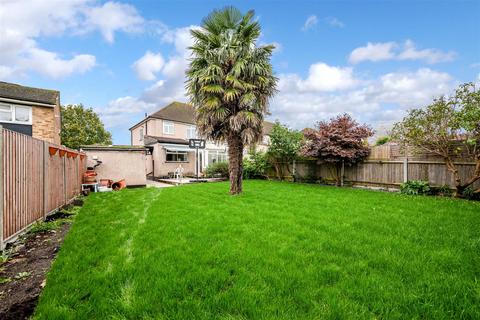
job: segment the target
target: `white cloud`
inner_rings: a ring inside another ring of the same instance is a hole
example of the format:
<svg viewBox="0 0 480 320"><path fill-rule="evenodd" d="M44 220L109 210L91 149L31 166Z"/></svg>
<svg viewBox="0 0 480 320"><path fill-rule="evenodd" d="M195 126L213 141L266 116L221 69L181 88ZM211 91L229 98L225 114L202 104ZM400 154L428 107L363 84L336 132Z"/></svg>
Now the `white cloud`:
<svg viewBox="0 0 480 320"><path fill-rule="evenodd" d="M320 22L327 25L331 27L342 28L346 25L343 22L337 18L332 16L323 18L319 18L315 15L310 15L305 21L303 26L302 27L302 31L307 31L314 28Z"/></svg>
<svg viewBox="0 0 480 320"><path fill-rule="evenodd" d="M154 105L130 96L124 96L126 97L121 97L114 100L110 101L106 107L97 109L104 123L107 128L118 127L123 127L131 125L129 122L132 114L143 112L148 112L154 108Z"/></svg>
<svg viewBox="0 0 480 320"><path fill-rule="evenodd" d="M69 59L62 58L59 54L39 48L34 40L30 39L23 39L19 37L17 32L3 29L0 33L1 42L0 40L0 75L5 79L16 77L23 76L30 71L36 72L51 78L57 79L66 77L74 73L82 73L86 72L95 66L96 60L93 55L85 54L75 54Z"/></svg>
<svg viewBox="0 0 480 320"><path fill-rule="evenodd" d="M449 51L451 52L443 52L437 49L429 49L417 50L413 41L407 40L404 46L404 50L396 56L400 60L424 60L430 64L435 64L435 63L452 61L456 55L455 52Z"/></svg>
<svg viewBox="0 0 480 320"><path fill-rule="evenodd" d="M316 15L310 15L306 20L302 28L303 31L306 31L312 28L318 24L318 19Z"/></svg>
<svg viewBox="0 0 480 320"><path fill-rule="evenodd" d="M190 25L190 26L179 28L166 30L163 34L162 39L165 43L169 43L173 44L176 50L177 54L188 57L191 52L187 49L194 44L194 42L190 32L193 29L200 29L200 27L195 25Z"/></svg>
<svg viewBox="0 0 480 320"><path fill-rule="evenodd" d="M376 78L359 81L352 78L354 82L351 87L327 91L321 90L306 90L298 87L298 81L306 81L310 76L303 80L297 74L280 75L279 92L272 101L270 109L273 118L299 129L306 127L312 127L316 121L328 119L338 114L346 112L352 115L361 122L366 122L383 131L389 129L395 121L401 120L408 108L421 107L431 102L434 97L449 93L454 89L455 81L448 73L440 72L427 68L422 68L411 72L394 72L385 74ZM344 71L347 68L336 68Z"/></svg>
<svg viewBox="0 0 480 320"><path fill-rule="evenodd" d="M108 2L101 6L94 6L86 8L84 12L86 18L83 24L85 26L84 30L87 32L95 30L99 30L108 43L114 43L114 32L121 31L129 33L142 31L144 22L144 20L133 6L116 2Z"/></svg>
<svg viewBox="0 0 480 320"><path fill-rule="evenodd" d="M118 98L110 102L109 103L106 108L102 109L102 115L114 115L120 113L135 113L145 111L149 109L152 106L134 97L128 96Z"/></svg>
<svg viewBox="0 0 480 320"><path fill-rule="evenodd" d="M351 53L349 57L349 63L356 64L363 61L374 61L389 60L394 58L395 56L392 50L396 47L396 43L392 42L380 43L369 43L365 47L361 47L354 49Z"/></svg>
<svg viewBox="0 0 480 320"><path fill-rule="evenodd" d="M389 73L381 76L378 84L369 88L369 94L374 97L377 102L394 103L406 108L416 107L420 107L429 103L435 97L449 93L452 88L453 79L448 73L435 71L428 68L421 68L414 72L407 72Z"/></svg>
<svg viewBox="0 0 480 320"><path fill-rule="evenodd" d="M66 35L84 34L90 32L99 31L108 42L113 42L115 32L134 32L141 31L144 20L132 6L115 2L107 2L101 5L91 0L52 0L48 1L38 0L12 1L2 2L0 9L1 22L0 35L0 74L6 78L15 78L22 77L33 71L48 77L59 78L76 73L82 73L91 69L95 64L95 57L88 54L69 54L69 59L61 58L62 54L39 47L37 40L46 37L60 37Z"/></svg>
<svg viewBox="0 0 480 320"><path fill-rule="evenodd" d="M170 29L163 26L158 30L162 37L163 42L171 44L175 49L173 54L166 61L160 53L147 52L145 55L135 62L133 66L139 78L147 80L157 80L156 82L145 89L138 98L129 96L116 99L110 102L106 107L98 109L106 123L111 127L120 127L126 124L131 124L131 114L134 113L144 112L151 113L173 101L187 101L185 90L185 72L188 67L190 52L188 48L193 44L193 40L190 35L190 30L199 26L190 26L182 28Z"/></svg>
<svg viewBox="0 0 480 320"><path fill-rule="evenodd" d="M48 51L37 48L32 48L29 52L27 56L19 61L21 68L25 70L31 70L55 79L63 78L75 73L79 73L81 74L86 72L95 66L96 60L93 55L83 54L75 55L70 59L63 59L59 58L58 54L53 52Z"/></svg>
<svg viewBox="0 0 480 320"><path fill-rule="evenodd" d="M155 80L156 78L155 73L159 72L162 68L164 66L165 62L161 54L162 53L154 53L147 51L144 56L143 56L133 64L132 68L133 67L136 73L138 78L142 80Z"/></svg>
<svg viewBox="0 0 480 320"><path fill-rule="evenodd" d="M320 62L310 66L308 75L306 79L303 79L295 74L280 75L279 87L281 91L283 89L298 91L331 91L348 89L356 85L359 82L354 77L352 68L346 67L340 67L330 66L324 63Z"/></svg>
<svg viewBox="0 0 480 320"><path fill-rule="evenodd" d="M423 60L430 64L451 61L455 58L456 53L452 51L446 52L433 48L420 50L416 48L415 43L411 40L407 40L402 46L395 42L375 43L368 42L366 46L357 48L352 51L349 57L349 63L356 64L365 61L398 60Z"/></svg>
<svg viewBox="0 0 480 320"><path fill-rule="evenodd" d="M327 24L333 27L343 28L345 25L344 23L337 18L335 17L327 17L324 19Z"/></svg>

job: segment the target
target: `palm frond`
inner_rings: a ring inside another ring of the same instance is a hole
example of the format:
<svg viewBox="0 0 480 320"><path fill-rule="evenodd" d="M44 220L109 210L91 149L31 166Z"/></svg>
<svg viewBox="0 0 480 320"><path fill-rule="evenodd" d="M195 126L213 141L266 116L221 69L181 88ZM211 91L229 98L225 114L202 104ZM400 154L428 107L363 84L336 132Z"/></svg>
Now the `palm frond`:
<svg viewBox="0 0 480 320"><path fill-rule="evenodd" d="M260 34L260 24L254 20L254 11L249 11L243 15L237 8L227 7L220 10L215 10L202 21L201 29L192 30L191 33L194 43L191 48L192 56L186 75L187 79L185 86L190 99L196 110L196 119L200 133L207 138L217 141L224 140L233 135L240 135L245 144L256 141L260 136L262 131L261 125L264 114L268 113L268 101L276 91L275 87L278 80L274 75L270 60L274 47L270 45L256 47L256 43Z"/></svg>

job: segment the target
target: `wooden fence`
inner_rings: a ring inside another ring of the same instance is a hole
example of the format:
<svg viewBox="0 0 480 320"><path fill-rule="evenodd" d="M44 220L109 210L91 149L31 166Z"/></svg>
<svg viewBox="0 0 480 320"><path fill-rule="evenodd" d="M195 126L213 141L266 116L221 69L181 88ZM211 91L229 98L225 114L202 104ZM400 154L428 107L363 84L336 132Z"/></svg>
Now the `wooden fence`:
<svg viewBox="0 0 480 320"><path fill-rule="evenodd" d="M428 181L433 186L439 186L448 185L454 189L454 179L452 174L447 169L444 163L432 161L420 161L416 160L410 161L406 160L402 161L390 160L368 160L353 166L345 166L343 177L346 184L381 187L388 188L399 188L400 184L409 180L423 180ZM320 181L329 182L333 181L334 176L329 167L323 164L319 164L315 161L302 161L295 164L295 178L299 181ZM466 181L473 174L475 167L475 163L463 162L456 162L462 181ZM475 188L480 187L480 183L478 180L474 185ZM291 173L294 166L290 165Z"/></svg>
<svg viewBox="0 0 480 320"><path fill-rule="evenodd" d="M358 185L388 188L399 188L400 184L410 180L420 180L429 181L430 185L435 186L440 186L447 185L453 189L455 185L454 177L448 169L442 159L431 154L425 154L415 153L411 150L402 150L398 145L392 144L372 148L370 156L364 161L353 166L345 166L343 175L344 183L352 185ZM295 176L296 181L315 181L332 182L334 179L334 174L329 166L325 164L321 164L314 160L307 160L303 161L297 161L294 169L292 164L288 164L288 171ZM475 163L464 157L458 157L455 162L462 180L465 181L472 176L475 169ZM477 181L473 186L474 189L480 187L480 181ZM273 177L275 174L272 169L268 174Z"/></svg>
<svg viewBox="0 0 480 320"><path fill-rule="evenodd" d="M44 218L51 213L70 202L73 198L81 192L81 183L86 164L86 158L84 154L79 152L25 135L5 129L0 126L0 215L0 249L4 248L5 243L14 238L34 222Z"/></svg>

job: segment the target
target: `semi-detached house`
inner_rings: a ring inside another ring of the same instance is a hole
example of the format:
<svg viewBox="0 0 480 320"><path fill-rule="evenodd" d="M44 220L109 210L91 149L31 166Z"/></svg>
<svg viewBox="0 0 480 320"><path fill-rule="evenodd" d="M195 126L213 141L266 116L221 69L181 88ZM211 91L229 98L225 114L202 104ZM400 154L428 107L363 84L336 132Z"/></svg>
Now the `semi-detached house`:
<svg viewBox="0 0 480 320"><path fill-rule="evenodd" d="M194 109L191 105L179 102L174 102L148 116L130 128L131 136L131 145L136 146L145 146L149 148L151 154L147 155L147 174L157 177L164 177L170 175L181 165L184 170L184 174L195 175L197 171L201 174L206 167L214 162L227 161L228 156L228 152L226 144L216 144L207 140L205 149L199 151L198 162L197 161L195 151L189 148L189 139L197 138L197 131L195 123ZM268 135L273 125L271 122L264 121L264 134L261 143L257 144L257 149L264 150L268 149L269 139Z"/></svg>
<svg viewBox="0 0 480 320"><path fill-rule="evenodd" d="M5 128L14 131L31 136L38 139L45 140L52 143L60 144L61 117L60 114L60 95L59 91L53 90L29 87L11 83L0 81L0 125Z"/></svg>

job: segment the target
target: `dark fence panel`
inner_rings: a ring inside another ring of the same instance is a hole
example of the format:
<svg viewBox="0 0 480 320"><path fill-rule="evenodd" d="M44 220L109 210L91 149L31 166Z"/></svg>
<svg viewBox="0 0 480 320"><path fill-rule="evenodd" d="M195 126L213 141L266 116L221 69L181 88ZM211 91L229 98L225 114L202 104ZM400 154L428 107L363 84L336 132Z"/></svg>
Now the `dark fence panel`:
<svg viewBox="0 0 480 320"><path fill-rule="evenodd" d="M0 201L0 248L3 248L5 242L13 238L34 222L46 217L50 213L70 202L81 190L81 181L86 165L86 158L84 154L19 133L5 129L0 126L0 163L2 167L0 174L0 190L1 194Z"/></svg>

